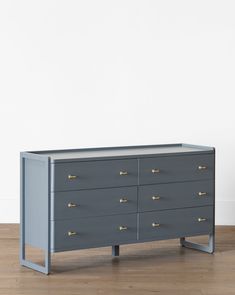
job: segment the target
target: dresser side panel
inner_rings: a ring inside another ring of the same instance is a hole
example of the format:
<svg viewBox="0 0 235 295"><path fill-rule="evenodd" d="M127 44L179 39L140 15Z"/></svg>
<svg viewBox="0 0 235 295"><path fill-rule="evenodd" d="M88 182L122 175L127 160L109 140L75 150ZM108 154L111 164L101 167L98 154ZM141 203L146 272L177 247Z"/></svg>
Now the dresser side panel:
<svg viewBox="0 0 235 295"><path fill-rule="evenodd" d="M49 171L50 169L48 158L42 161L34 159L26 158L25 160L24 177L23 175L24 187L24 194L23 196L24 200L23 205L24 215L25 237L25 244L29 244L29 245L43 249L48 249L50 226L49 219L50 221L50 212L49 191L50 175Z"/></svg>

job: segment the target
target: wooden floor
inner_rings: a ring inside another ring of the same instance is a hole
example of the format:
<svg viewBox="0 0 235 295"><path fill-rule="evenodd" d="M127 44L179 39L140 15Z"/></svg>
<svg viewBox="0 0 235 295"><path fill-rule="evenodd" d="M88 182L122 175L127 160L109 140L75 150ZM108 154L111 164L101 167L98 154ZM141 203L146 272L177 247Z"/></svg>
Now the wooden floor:
<svg viewBox="0 0 235 295"><path fill-rule="evenodd" d="M183 295L218 295L235 294L235 227L216 227L216 251L214 255L206 254L193 250L181 248L178 240L172 240L161 242L156 242L125 246L121 246L121 256L117 258L111 258L111 248L104 248L76 251L54 254L52 258L52 274L47 276L20 266L18 260L18 225L0 224L0 295L18 294L37 295L50 295L54 294L58 295L99 294L106 295L119 294L142 295L146 294ZM37 262L40 258L38 253L34 253L34 258ZM200 238L201 243L204 240Z"/></svg>

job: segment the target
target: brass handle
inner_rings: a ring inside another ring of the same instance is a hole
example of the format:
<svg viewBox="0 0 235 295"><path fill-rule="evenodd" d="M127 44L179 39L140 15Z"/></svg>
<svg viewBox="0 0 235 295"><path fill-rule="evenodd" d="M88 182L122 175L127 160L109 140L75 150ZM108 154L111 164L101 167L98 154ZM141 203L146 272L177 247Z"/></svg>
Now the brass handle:
<svg viewBox="0 0 235 295"><path fill-rule="evenodd" d="M207 166L201 165L199 165L198 168L198 170L206 170L207 168Z"/></svg>
<svg viewBox="0 0 235 295"><path fill-rule="evenodd" d="M78 206L78 205L71 202L69 203L68 204L68 208L73 208Z"/></svg>
<svg viewBox="0 0 235 295"><path fill-rule="evenodd" d="M206 196L207 194L207 192L198 192L198 196Z"/></svg>
<svg viewBox="0 0 235 295"><path fill-rule="evenodd" d="M155 168L150 171L154 174L160 173L160 169L157 169Z"/></svg>
<svg viewBox="0 0 235 295"><path fill-rule="evenodd" d="M198 218L198 222L203 222L207 220L206 218Z"/></svg>
<svg viewBox="0 0 235 295"><path fill-rule="evenodd" d="M73 231L68 231L68 236L73 236L77 235L77 232Z"/></svg>
<svg viewBox="0 0 235 295"><path fill-rule="evenodd" d="M68 175L68 179L71 180L73 180L77 178L77 176L75 175Z"/></svg>
<svg viewBox="0 0 235 295"><path fill-rule="evenodd" d="M156 228L154 227L160 227L160 224L158 223L154 223L156 222L152 223L152 227Z"/></svg>
<svg viewBox="0 0 235 295"><path fill-rule="evenodd" d="M154 200L160 200L160 196L156 195L154 195L153 197L152 195L152 200L156 201Z"/></svg>
<svg viewBox="0 0 235 295"><path fill-rule="evenodd" d="M128 199L123 197L123 198L120 199L120 203L127 203L128 201Z"/></svg>
<svg viewBox="0 0 235 295"><path fill-rule="evenodd" d="M119 226L119 230L122 231L124 231L128 229L126 226Z"/></svg>
<svg viewBox="0 0 235 295"><path fill-rule="evenodd" d="M121 171L119 172L120 176L124 176L128 175L128 172L126 171Z"/></svg>

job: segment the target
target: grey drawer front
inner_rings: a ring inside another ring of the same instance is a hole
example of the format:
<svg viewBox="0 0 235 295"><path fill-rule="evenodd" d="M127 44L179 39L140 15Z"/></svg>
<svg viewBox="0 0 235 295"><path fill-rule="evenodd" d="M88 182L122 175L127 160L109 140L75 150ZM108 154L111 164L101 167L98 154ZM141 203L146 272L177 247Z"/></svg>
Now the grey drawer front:
<svg viewBox="0 0 235 295"><path fill-rule="evenodd" d="M162 184L152 185L145 185L139 187L139 212L148 211L168 209L177 208L192 207L209 205L213 205L214 201L214 183L212 179L207 181L195 181L191 182Z"/></svg>
<svg viewBox="0 0 235 295"><path fill-rule="evenodd" d="M169 210L165 210L161 211L140 213L139 216L139 240L152 240L163 239L176 238L181 236L184 237L203 234L209 234L213 229L213 206L206 206L204 207L192 208ZM207 220L199 222L197 218L204 218ZM160 224L160 226L156 227L151 226L153 223Z"/></svg>
<svg viewBox="0 0 235 295"><path fill-rule="evenodd" d="M57 192L53 194L51 207L52 211L52 219L63 219L93 216L117 214L136 213L137 211L137 187L123 187L119 188L113 188L90 190L85 190L65 192Z"/></svg>
<svg viewBox="0 0 235 295"><path fill-rule="evenodd" d="M60 250L64 250L79 249L100 246L105 246L119 244L123 243L134 242L137 240L137 214L127 214L125 215L118 215L99 217L94 217L82 218L59 221L52 221L53 236L52 237L52 248L55 252ZM67 232L72 231L78 233L75 235L69 236ZM120 230L119 227L124 226L128 228L125 230Z"/></svg>
<svg viewBox="0 0 235 295"><path fill-rule="evenodd" d="M94 188L102 188L109 187L122 186L137 185L138 181L138 176L137 159L132 159L130 160L114 160L100 161L78 162L69 163L57 164L52 165L52 191L59 191L74 190ZM125 172L124 175L120 175L120 172ZM69 178L71 174L72 179ZM128 175L125 175L126 171Z"/></svg>
<svg viewBox="0 0 235 295"><path fill-rule="evenodd" d="M139 183L141 184L162 183L167 182L186 181L195 180L212 179L214 176L214 154L209 154L207 155L179 156L160 157L140 159L140 171L139 169L140 177ZM155 169L155 173L153 173L152 169ZM198 169L200 165L202 169Z"/></svg>

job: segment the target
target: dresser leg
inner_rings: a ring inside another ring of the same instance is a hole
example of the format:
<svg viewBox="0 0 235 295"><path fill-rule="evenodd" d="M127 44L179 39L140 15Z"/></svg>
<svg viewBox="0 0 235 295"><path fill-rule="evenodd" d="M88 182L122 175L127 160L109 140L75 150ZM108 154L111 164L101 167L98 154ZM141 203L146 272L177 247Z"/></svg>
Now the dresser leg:
<svg viewBox="0 0 235 295"><path fill-rule="evenodd" d="M20 258L20 263L21 265L37 271L38 271L47 275L50 273L51 263L51 254L49 251L45 251L45 262L44 266L42 265L40 265L26 259L25 258L25 245L21 245L21 250L20 248L21 253Z"/></svg>
<svg viewBox="0 0 235 295"><path fill-rule="evenodd" d="M214 233L210 233L209 236L208 244L207 246L195 243L185 240L185 237L180 238L180 244L184 247L201 251L212 254L214 252L215 246L215 242Z"/></svg>
<svg viewBox="0 0 235 295"><path fill-rule="evenodd" d="M116 246L112 246L112 256L119 256L119 251L120 253L119 249L120 251L119 246L120 245L114 245Z"/></svg>

